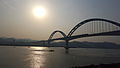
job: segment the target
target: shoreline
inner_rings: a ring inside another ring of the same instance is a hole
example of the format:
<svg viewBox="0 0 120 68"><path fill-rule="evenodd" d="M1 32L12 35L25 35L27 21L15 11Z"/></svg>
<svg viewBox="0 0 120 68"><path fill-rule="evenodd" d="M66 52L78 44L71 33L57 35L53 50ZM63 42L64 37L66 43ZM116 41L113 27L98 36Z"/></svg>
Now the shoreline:
<svg viewBox="0 0 120 68"><path fill-rule="evenodd" d="M120 63L112 63L110 64L104 64L94 65L94 64L83 66L74 66L69 68L120 68Z"/></svg>

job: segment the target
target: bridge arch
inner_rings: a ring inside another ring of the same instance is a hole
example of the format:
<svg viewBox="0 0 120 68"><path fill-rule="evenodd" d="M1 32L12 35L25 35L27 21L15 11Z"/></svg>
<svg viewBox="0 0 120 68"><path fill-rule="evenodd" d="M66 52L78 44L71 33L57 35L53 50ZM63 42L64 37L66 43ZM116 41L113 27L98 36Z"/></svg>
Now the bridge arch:
<svg viewBox="0 0 120 68"><path fill-rule="evenodd" d="M83 21L79 23L74 27L73 28L68 34L67 37L70 37L77 29L83 25L92 21L104 21L112 24L120 27L120 23L115 22L110 20L98 18L91 18L93 19L88 19Z"/></svg>
<svg viewBox="0 0 120 68"><path fill-rule="evenodd" d="M59 30L57 30L53 32L52 33L49 37L48 40L49 45L50 43L52 38L56 33L60 33L63 37L66 37L66 34L63 32Z"/></svg>

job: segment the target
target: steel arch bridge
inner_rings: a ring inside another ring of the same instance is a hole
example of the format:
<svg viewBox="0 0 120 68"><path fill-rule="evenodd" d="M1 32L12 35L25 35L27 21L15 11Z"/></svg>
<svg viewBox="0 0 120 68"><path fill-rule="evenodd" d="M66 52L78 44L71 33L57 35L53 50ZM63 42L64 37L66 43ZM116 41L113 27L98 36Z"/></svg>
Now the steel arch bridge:
<svg viewBox="0 0 120 68"><path fill-rule="evenodd" d="M65 40L66 41L66 45L65 48L68 49L68 43L69 41L74 39L87 37L98 36L120 36L120 29L118 30L106 32L99 33L91 34L84 34L73 36L72 35L78 28L88 23L98 21L106 22L116 26L120 28L120 23L109 20L105 19L97 18L91 18L93 19L88 19L83 21L79 23L71 29L69 33L67 35L63 32L58 30L53 32L50 36L48 40L48 42L50 42L56 40ZM64 36L62 38L58 38L52 39L52 38L54 35L55 34L58 32L60 33Z"/></svg>
<svg viewBox="0 0 120 68"><path fill-rule="evenodd" d="M59 30L57 30L53 32L52 33L48 39L48 44L50 44L50 41L53 41L51 40L56 33L60 33L65 39L67 37L65 33Z"/></svg>
<svg viewBox="0 0 120 68"><path fill-rule="evenodd" d="M90 23L92 21L101 21L110 23L119 27L120 27L120 23L115 22L110 20L98 18L94 18L92 19L88 19L83 21L79 23L68 33L67 37L70 37L77 29L83 25L87 24L85 23Z"/></svg>

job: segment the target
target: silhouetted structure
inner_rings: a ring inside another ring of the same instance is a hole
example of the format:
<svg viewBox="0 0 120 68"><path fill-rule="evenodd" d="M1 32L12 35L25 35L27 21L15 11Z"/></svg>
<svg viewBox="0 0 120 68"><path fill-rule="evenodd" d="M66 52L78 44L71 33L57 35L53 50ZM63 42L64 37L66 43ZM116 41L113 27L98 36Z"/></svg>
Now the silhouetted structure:
<svg viewBox="0 0 120 68"><path fill-rule="evenodd" d="M94 19L88 19L81 22L74 27L68 34L67 36L64 32L58 30L53 32L50 36L48 40L48 44L50 44L51 41L60 40L65 40L66 44L65 49L68 50L69 48L68 44L69 46L69 41L74 39L87 37L98 36L120 36L120 23L115 22L110 20L97 18L92 18ZM72 36L73 33L80 27L86 24L86 23L90 23L91 21L92 25L92 31L91 32L93 33L87 34L89 33L78 35ZM59 33L63 35L63 37L61 38L57 38L53 39L51 38L55 35L54 34L58 33ZM106 24L107 23L109 24ZM96 26L98 27L95 27ZM96 31L98 32L95 32Z"/></svg>

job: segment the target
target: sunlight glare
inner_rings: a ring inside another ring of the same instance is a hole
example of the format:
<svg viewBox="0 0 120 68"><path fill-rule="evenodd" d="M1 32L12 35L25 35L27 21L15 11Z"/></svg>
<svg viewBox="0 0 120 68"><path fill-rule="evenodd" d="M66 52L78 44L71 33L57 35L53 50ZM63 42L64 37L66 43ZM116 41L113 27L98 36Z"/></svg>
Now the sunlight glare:
<svg viewBox="0 0 120 68"><path fill-rule="evenodd" d="M40 17L44 17L46 15L46 11L45 8L39 7L37 7L33 9L33 12L34 16Z"/></svg>
<svg viewBox="0 0 120 68"><path fill-rule="evenodd" d="M43 50L48 48L45 47L30 47L33 49L38 50Z"/></svg>

